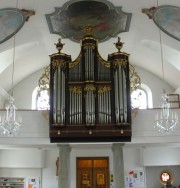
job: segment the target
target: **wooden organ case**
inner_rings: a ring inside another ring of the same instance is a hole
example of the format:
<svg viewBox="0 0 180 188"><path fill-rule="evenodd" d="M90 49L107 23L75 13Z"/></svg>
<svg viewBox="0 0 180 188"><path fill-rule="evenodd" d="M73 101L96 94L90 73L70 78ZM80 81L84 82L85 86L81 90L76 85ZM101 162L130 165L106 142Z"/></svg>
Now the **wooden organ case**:
<svg viewBox="0 0 180 188"><path fill-rule="evenodd" d="M119 51L108 55L108 61L104 60L100 55L98 51L98 41L91 33L90 29L86 28L86 34L81 41L81 51L76 60L72 61L70 56L61 52L64 44L62 44L60 39L56 46L58 53L50 55L51 62L50 63L50 114L49 118L50 124L50 139L51 143L68 142L120 142L131 141L131 112L130 91L129 68L128 54L120 51L122 47L123 43L120 42L120 38L118 38L118 42L114 44Z"/></svg>

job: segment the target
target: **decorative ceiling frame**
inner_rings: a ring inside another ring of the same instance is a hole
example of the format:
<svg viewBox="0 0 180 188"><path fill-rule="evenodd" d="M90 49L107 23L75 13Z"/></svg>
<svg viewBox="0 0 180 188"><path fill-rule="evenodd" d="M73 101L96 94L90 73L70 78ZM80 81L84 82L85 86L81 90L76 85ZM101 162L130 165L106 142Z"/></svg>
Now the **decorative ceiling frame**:
<svg viewBox="0 0 180 188"><path fill-rule="evenodd" d="M25 21L25 16L22 11L16 8L3 8L5 9L0 9L0 44L6 41L10 38L14 36L22 27L24 24L26 20Z"/></svg>
<svg viewBox="0 0 180 188"><path fill-rule="evenodd" d="M88 24L92 25L94 30L95 37L101 42L107 40L111 37L116 37L120 33L129 31L129 28L132 15L131 13L126 13L122 11L122 7L114 7L113 4L108 1L104 0L72 0L64 4L61 8L55 6L55 12L45 15L49 27L50 33L61 35L62 38L68 38L76 42L79 42L83 34L83 28Z"/></svg>
<svg viewBox="0 0 180 188"><path fill-rule="evenodd" d="M152 7L148 9L146 8L142 9L142 12L148 16L150 20L151 18L157 26L158 27L165 33L171 37L177 40L180 40L180 19L179 21L180 13L180 7L168 5L162 5L164 6Z"/></svg>

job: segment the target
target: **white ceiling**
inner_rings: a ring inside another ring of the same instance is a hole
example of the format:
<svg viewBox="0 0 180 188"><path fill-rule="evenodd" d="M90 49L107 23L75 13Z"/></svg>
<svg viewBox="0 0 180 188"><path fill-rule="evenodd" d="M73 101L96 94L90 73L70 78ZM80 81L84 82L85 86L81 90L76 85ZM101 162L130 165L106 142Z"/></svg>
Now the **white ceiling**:
<svg viewBox="0 0 180 188"><path fill-rule="evenodd" d="M49 14L54 12L56 7L62 7L67 0L18 0L18 9L29 9L34 10L36 14L30 17L29 21L25 23L21 30L17 33L15 47L16 45L15 62L14 84L16 84L31 74L41 69L49 64L49 55L56 52L54 43L57 43L59 36L54 34L50 34L47 22L44 14ZM180 7L180 1L178 0L155 0L109 0L116 7L122 7L122 11L133 14L132 15L129 32L125 32L118 35L124 43L123 51L130 54L130 63L145 69L162 78L162 65L160 49L160 41L159 30L155 23L144 14L141 12L143 8L149 8L159 5L174 5ZM178 89L180 85L180 41L173 38L162 32L161 31L163 49L164 71L164 78L167 83L174 87L174 90ZM13 37L0 45L0 86L6 90L10 89L12 84L11 80L13 53ZM78 56L80 49L80 45L68 39L62 39L62 41L65 45L62 52L69 54L74 59ZM112 38L109 40L99 44L99 51L103 58L107 60L107 55L116 51L113 43L117 41L117 38ZM15 8L17 1L15 0L0 0L0 8Z"/></svg>

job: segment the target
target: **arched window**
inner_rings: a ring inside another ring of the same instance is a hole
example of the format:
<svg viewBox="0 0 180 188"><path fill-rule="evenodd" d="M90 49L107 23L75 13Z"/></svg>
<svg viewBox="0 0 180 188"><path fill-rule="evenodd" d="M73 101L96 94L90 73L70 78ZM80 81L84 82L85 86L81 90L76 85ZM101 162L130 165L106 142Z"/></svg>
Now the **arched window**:
<svg viewBox="0 0 180 188"><path fill-rule="evenodd" d="M49 100L49 95L47 90L45 90L39 91L39 87L37 87L33 90L32 97L32 109L37 110L48 110L50 109Z"/></svg>
<svg viewBox="0 0 180 188"><path fill-rule="evenodd" d="M143 109L152 108L152 93L150 89L147 85L143 84L141 84L141 88L137 89L136 90L132 92L131 96L131 100L132 108L136 108Z"/></svg>

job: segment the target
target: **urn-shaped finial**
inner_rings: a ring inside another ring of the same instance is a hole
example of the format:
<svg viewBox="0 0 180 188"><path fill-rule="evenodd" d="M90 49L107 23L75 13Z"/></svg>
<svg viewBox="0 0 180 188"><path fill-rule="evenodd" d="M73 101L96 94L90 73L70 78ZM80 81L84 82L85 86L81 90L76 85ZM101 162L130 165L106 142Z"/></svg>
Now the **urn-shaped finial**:
<svg viewBox="0 0 180 188"><path fill-rule="evenodd" d="M59 38L58 41L59 42L54 45L56 45L56 49L58 50L59 54L62 49L64 45L65 44L61 43L61 38Z"/></svg>
<svg viewBox="0 0 180 188"><path fill-rule="evenodd" d="M114 43L116 47L118 50L119 53L121 49L122 48L124 43L120 42L120 37L118 37L118 42Z"/></svg>

